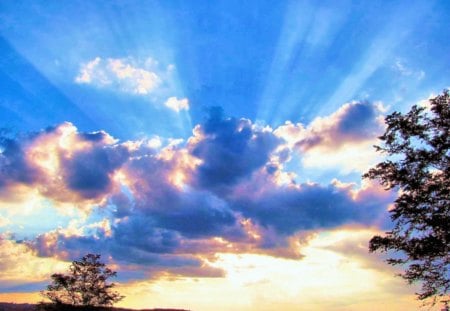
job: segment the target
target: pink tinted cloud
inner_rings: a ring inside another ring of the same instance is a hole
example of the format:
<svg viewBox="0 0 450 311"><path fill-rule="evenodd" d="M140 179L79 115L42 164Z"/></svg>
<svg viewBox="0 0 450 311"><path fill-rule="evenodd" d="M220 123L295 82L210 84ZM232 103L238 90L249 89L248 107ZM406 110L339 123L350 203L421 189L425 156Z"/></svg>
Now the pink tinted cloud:
<svg viewBox="0 0 450 311"><path fill-rule="evenodd" d="M345 104L334 113L325 117L318 117L305 127L303 124L295 124L288 122L275 130L276 135L284 138L292 145L298 148L303 152L319 147L330 149L339 148L347 144L360 142L368 140L372 140L381 134L383 130L383 126L382 117L383 109L381 105L377 105L366 102L353 102Z"/></svg>
<svg viewBox="0 0 450 311"><path fill-rule="evenodd" d="M29 243L40 256L69 259L78 257L87 252L97 252L110 256L114 261L124 264L157 267L151 272L168 271L175 273L203 273L220 276L220 271L208 270L206 258L213 260L216 253L254 253L298 259L302 257L300 249L311 232L336 228L350 224L377 225L374 221L386 208L390 198L372 186L357 190L352 185L310 183L296 184L293 174L283 169L294 148L306 152L322 144L330 146L339 142L370 139L376 130L376 108L364 103L353 103L345 106L329 117L314 122L306 129L301 126L287 125L275 131L258 126L246 119L226 118L219 113L213 113L209 119L195 128L193 136L184 144L163 145L132 141L120 143L105 132L81 133L69 122L10 144L9 153L3 153L1 164L13 172L3 187L21 184L35 186L43 196L56 201L76 203L84 202L91 206L91 213L99 212L93 205L98 205L109 225L71 230L56 230L42 234Z"/></svg>

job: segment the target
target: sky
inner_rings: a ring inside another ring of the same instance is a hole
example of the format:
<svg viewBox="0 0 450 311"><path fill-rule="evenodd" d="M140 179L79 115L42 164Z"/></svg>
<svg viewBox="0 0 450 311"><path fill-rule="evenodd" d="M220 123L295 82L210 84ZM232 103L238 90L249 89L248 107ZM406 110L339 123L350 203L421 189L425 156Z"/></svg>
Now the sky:
<svg viewBox="0 0 450 311"><path fill-rule="evenodd" d="M373 148L385 128L384 117L394 111L406 112L413 104L421 104L450 86L450 1L223 1L36 1L4 0L0 2L0 301L21 302L40 301L39 291L49 284L51 273L66 271L71 261L89 253L101 254L102 260L118 272L117 288L126 298L116 305L133 308L172 307L196 310L417 310L421 305L414 297L418 284L410 286L396 276L402 269L385 264L386 254L368 253L368 240L392 227L388 211L397 195L360 176L383 158Z"/></svg>

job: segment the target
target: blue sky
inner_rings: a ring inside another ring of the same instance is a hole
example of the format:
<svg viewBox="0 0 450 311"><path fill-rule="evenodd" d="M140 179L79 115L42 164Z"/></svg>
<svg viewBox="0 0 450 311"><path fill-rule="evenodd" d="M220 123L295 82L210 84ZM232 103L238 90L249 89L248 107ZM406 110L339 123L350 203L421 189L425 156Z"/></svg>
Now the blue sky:
<svg viewBox="0 0 450 311"><path fill-rule="evenodd" d="M233 295L236 288L243 294L233 306L219 299L224 310L271 310L272 305L284 301L288 311L302 305L305 310L368 310L385 302L392 310L414 308L413 290L393 277L396 272L382 263L383 256L366 254L368 238L390 227L387 211L396 194L384 191L377 184L361 180L361 175L380 159L372 147L384 130L383 119L391 111L403 111L450 86L449 1L113 1L4 1L0 2L0 220L0 245L13 251L0 254L1 279L0 299L33 299L54 266L61 269L84 252L98 252L119 270L121 286L129 298L121 305L141 308L139 293L147 292L144 301L207 310L211 303L198 293L210 289L212 298L221 291ZM31 262L28 280L11 254ZM281 270L286 265L307 276L301 282ZM164 297L158 289L174 292L181 290L187 295ZM259 297L257 293L278 289L273 299ZM323 273L338 265L343 268L326 280ZM373 288L359 286L357 279L372 280ZM358 290L354 302L348 305L353 290ZM329 282L321 293L317 282Z"/></svg>
<svg viewBox="0 0 450 311"><path fill-rule="evenodd" d="M447 86L449 51L446 32L448 7L446 1L415 1L407 5L391 2L355 2L347 1L315 3L303 1L268 3L227 1L206 3L163 2L149 1L143 6L141 2L126 1L115 3L97 1L89 2L35 2L31 4L5 0L1 6L2 64L2 89L6 90L1 105L4 125L35 130L72 119L83 130L104 129L120 139L155 134L187 136L191 130L181 131L161 120L170 118L167 113L151 105L148 98L124 96L111 90L102 90L73 84L81 65L97 57L112 58L155 59L163 66L176 65L173 81L173 95L190 99L189 115L195 124L205 116L205 107L222 106L228 115L259 120L273 126L281 124L286 120L307 122L318 115L331 113L344 102L351 100L381 100L394 106L409 105L411 101L424 97Z"/></svg>

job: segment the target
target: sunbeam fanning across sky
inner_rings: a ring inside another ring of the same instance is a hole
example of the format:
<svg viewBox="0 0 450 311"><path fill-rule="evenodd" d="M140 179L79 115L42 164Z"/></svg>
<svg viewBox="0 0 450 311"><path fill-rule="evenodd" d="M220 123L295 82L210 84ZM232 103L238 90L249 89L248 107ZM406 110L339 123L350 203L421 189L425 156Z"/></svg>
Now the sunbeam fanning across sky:
<svg viewBox="0 0 450 311"><path fill-rule="evenodd" d="M214 310L417 310L420 306L414 295L417 285L410 286L396 276L402 269L385 264L386 254L368 253L369 239L392 228L388 212L398 194L360 176L382 159L373 148L386 127L383 119L394 111L404 111L450 87L450 2L438 0L396 1L237 1L158 1L4 0L0 2L0 301L36 303L53 273L66 271L71 261L89 253L98 254L118 272L117 287L126 297L116 305L129 308L181 308L199 311Z"/></svg>
<svg viewBox="0 0 450 311"><path fill-rule="evenodd" d="M315 6L311 3L303 1L290 2L286 9L276 51L273 58L265 86L259 101L260 107L259 119L269 121L269 123L279 122L281 117L292 112L299 104L307 89L305 84L312 83L306 78L305 71L314 65L309 63L320 57L324 49L328 48L336 38L337 32L343 24L348 13L348 2L337 8L333 9L328 6ZM291 80L285 80L286 76L297 77ZM324 80L319 78L316 80Z"/></svg>

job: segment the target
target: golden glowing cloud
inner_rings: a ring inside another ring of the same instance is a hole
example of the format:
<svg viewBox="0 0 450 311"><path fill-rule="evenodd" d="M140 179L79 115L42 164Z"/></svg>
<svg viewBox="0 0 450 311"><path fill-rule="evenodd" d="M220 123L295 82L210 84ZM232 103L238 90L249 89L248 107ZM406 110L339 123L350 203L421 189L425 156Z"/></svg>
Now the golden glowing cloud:
<svg viewBox="0 0 450 311"><path fill-rule="evenodd" d="M9 240L7 236L0 236L0 278L3 284L9 284L13 285L23 283L29 283L49 280L50 275L56 272L66 270L68 266L68 263L56 259L39 257L25 244Z"/></svg>

